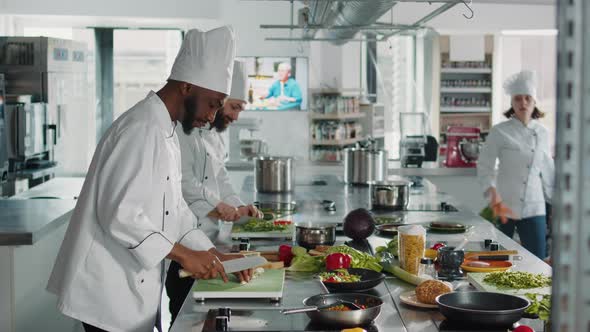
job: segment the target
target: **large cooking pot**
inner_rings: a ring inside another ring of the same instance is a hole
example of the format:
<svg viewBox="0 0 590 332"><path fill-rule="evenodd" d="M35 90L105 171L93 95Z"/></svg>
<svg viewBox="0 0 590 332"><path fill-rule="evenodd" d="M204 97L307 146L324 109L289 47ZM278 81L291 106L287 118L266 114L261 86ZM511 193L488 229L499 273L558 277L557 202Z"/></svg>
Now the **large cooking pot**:
<svg viewBox="0 0 590 332"><path fill-rule="evenodd" d="M406 209L409 203L410 187L410 182L399 180L397 181L382 181L372 184L372 208L375 210L393 210L397 211Z"/></svg>
<svg viewBox="0 0 590 332"><path fill-rule="evenodd" d="M295 238L298 245L307 249L315 249L315 247L321 245L325 245L330 246L334 244L336 240L336 224L317 224L313 225L312 224L308 225L296 225L296 231Z"/></svg>
<svg viewBox="0 0 590 332"><path fill-rule="evenodd" d="M351 327L365 326L371 324L379 315L383 301L378 297L366 294L342 293L343 294L334 293L330 294L321 294L306 298L303 302L306 307L320 307L320 310L315 309L311 310L307 308L289 309L281 311L284 314L291 314L305 312L312 322L324 326ZM341 303L338 301L345 301L353 303L357 305L364 305L367 309L362 309L346 311L334 311L323 309Z"/></svg>
<svg viewBox="0 0 590 332"><path fill-rule="evenodd" d="M470 292L454 292L441 295L436 298L437 303L440 311L449 321L460 323L467 326L494 327L510 327L516 322L520 320L525 310L531 303L527 300L518 296L499 293L487 292Z"/></svg>
<svg viewBox="0 0 590 332"><path fill-rule="evenodd" d="M345 171L344 178L346 183L353 184L369 184L378 181L384 181L387 177L387 160L388 162L387 152L383 150L368 148L346 148L344 151L344 167Z"/></svg>
<svg viewBox="0 0 590 332"><path fill-rule="evenodd" d="M274 193L289 192L294 189L294 177L293 158L289 157L265 156L255 157L255 178L256 190L259 192L265 192Z"/></svg>

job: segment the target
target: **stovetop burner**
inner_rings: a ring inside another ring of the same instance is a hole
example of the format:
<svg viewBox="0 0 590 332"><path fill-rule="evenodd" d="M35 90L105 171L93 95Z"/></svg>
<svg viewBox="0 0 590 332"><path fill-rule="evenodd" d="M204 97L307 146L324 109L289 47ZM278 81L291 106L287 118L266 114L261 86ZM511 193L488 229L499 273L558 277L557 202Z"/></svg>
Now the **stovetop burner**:
<svg viewBox="0 0 590 332"><path fill-rule="evenodd" d="M227 323L227 329L220 329L217 322L217 319L222 309L213 309L209 310L201 332L218 332L222 331L239 332L302 332L306 331L319 332L340 332L344 327L338 327L315 324L311 323L306 314L281 315L278 309L244 310L231 310L229 320ZM369 326L362 326L362 328L369 332L380 332L374 324Z"/></svg>

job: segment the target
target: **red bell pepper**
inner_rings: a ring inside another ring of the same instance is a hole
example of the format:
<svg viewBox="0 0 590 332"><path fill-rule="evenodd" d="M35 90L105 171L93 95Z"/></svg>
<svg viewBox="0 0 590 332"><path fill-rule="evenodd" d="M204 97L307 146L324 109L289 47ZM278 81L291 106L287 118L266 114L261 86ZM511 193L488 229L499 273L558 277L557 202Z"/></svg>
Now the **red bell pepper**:
<svg viewBox="0 0 590 332"><path fill-rule="evenodd" d="M443 243L437 243L435 244L430 248L434 250L439 250L439 249L444 247L447 246Z"/></svg>
<svg viewBox="0 0 590 332"><path fill-rule="evenodd" d="M285 266L289 266L294 256L292 252L292 247L288 245L280 245L279 250L279 260L284 262Z"/></svg>
<svg viewBox="0 0 590 332"><path fill-rule="evenodd" d="M331 253L333 254L329 254L326 258L326 268L328 271L338 269L344 269L349 268L352 262L352 258L350 255L341 253Z"/></svg>

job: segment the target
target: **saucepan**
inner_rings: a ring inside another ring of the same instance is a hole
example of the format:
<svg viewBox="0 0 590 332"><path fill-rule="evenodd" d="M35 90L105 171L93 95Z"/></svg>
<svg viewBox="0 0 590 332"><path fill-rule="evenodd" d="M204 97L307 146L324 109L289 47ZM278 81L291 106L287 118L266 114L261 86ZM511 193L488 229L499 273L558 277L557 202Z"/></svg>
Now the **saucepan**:
<svg viewBox="0 0 590 332"><path fill-rule="evenodd" d="M297 244L307 249L315 249L316 246L325 245L330 246L334 244L336 240L336 224L297 224L296 227L295 239Z"/></svg>
<svg viewBox="0 0 590 332"><path fill-rule="evenodd" d="M440 311L449 321L459 322L464 325L472 326L499 327L509 327L521 319L525 310L531 303L527 300L517 296L499 293L487 292L477 292L454 292L441 295L436 298L437 303Z"/></svg>
<svg viewBox="0 0 590 332"><path fill-rule="evenodd" d="M303 303L306 307L302 308L282 310L281 313L286 314L292 314L305 312L312 322L317 324L342 327L350 327L370 325L379 315L383 302L379 297L363 294L342 293L340 294L322 294L313 296L305 299ZM351 310L341 311L328 310L333 306L345 304ZM359 305L361 309L354 307Z"/></svg>

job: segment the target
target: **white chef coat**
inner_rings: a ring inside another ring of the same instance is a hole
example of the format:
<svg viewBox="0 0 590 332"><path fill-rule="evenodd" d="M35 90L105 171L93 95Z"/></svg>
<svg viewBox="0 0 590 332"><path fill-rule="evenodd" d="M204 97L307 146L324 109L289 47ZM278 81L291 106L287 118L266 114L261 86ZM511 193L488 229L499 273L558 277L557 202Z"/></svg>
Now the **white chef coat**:
<svg viewBox="0 0 590 332"><path fill-rule="evenodd" d="M179 133L179 138L182 161L182 190L184 198L193 212L199 219L199 228L205 232L212 239L216 239L218 232L218 221L208 218L207 215L221 202L237 207L245 205L235 192L229 180L229 176L224 164L225 156L225 146L220 134L214 129L195 129L189 136L183 132Z"/></svg>
<svg viewBox="0 0 590 332"><path fill-rule="evenodd" d="M514 212L516 219L545 215L545 201L550 202L552 197L554 182L554 162L550 152L548 130L535 120L531 120L527 126L514 117L509 120L494 126L491 130L481 151L477 165L478 179L484 190L494 186L501 196L505 204ZM500 161L496 171L496 160Z"/></svg>
<svg viewBox="0 0 590 332"><path fill-rule="evenodd" d="M122 115L107 131L97 147L48 284L48 290L58 295L58 308L63 314L108 331L141 332L153 331L161 298L164 272L164 260L176 242L197 250L209 250L213 245L206 235L194 228L195 218L182 198L181 185L180 153L175 127L163 102L153 91L148 96Z"/></svg>

